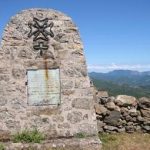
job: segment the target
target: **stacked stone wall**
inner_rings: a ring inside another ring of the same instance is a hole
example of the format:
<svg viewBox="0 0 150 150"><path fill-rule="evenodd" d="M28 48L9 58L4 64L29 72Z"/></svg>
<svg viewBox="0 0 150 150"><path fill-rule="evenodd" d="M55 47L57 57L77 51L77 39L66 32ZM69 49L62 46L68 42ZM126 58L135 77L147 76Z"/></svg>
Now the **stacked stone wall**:
<svg viewBox="0 0 150 150"><path fill-rule="evenodd" d="M145 132L150 133L150 98L143 97L138 99L132 96L123 95L119 95L115 97L109 97L108 93L105 91L95 91L95 101L96 99L95 109L97 116L98 131L101 132L106 132L110 133L117 132L126 132L130 133L135 132Z"/></svg>

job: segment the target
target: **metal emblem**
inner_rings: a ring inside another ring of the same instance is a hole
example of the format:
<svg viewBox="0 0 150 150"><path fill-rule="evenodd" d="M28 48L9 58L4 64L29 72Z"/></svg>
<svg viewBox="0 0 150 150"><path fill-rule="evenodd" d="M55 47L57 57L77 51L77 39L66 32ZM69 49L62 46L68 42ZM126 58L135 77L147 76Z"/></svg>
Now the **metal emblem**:
<svg viewBox="0 0 150 150"><path fill-rule="evenodd" d="M33 36L33 42L37 44L34 44L33 48L35 49L33 50L40 51L40 55L42 56L43 54L43 50L48 50L49 47L48 44L49 39L48 36L53 37L54 37L54 34L52 30L53 25L54 25L52 21L49 25L48 22L48 18L46 18L42 20L36 19L38 18L33 18L33 23L29 23L28 25L30 29L30 33L28 35L29 38Z"/></svg>

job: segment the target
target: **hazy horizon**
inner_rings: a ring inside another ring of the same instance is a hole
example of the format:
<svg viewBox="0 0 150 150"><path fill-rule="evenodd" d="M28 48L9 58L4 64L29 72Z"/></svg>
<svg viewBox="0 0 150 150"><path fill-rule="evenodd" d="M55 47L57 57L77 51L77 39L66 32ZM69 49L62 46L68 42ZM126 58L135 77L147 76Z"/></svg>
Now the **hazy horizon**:
<svg viewBox="0 0 150 150"><path fill-rule="evenodd" d="M113 64L107 64L103 65L105 64L97 65L89 65L87 66L88 70L88 72L95 72L106 73L116 70L127 70L134 71L143 72L150 71L150 64L146 65L148 64L142 64L144 65L138 64L131 65L127 64L117 64L111 63Z"/></svg>
<svg viewBox="0 0 150 150"><path fill-rule="evenodd" d="M100 73L107 73L115 71L120 71L118 70L113 70L104 72L96 71L89 71L88 69L88 73L93 73L91 72ZM150 70L144 71L132 70L128 70L129 71L136 71L140 73L146 72L150 72ZM126 70L120 69L122 71L128 71Z"/></svg>

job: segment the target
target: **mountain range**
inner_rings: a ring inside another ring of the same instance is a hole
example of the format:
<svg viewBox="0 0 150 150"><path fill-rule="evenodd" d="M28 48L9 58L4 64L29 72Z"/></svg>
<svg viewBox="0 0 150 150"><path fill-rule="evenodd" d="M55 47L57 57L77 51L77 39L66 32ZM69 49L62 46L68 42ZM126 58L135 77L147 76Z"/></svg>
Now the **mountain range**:
<svg viewBox="0 0 150 150"><path fill-rule="evenodd" d="M103 90L107 90L111 96L112 95L124 94L131 95L137 97L141 97L143 96L150 97L150 71L145 72L141 72L129 70L116 70L106 73L101 73L93 72L89 73L89 75L94 84L98 89Z"/></svg>

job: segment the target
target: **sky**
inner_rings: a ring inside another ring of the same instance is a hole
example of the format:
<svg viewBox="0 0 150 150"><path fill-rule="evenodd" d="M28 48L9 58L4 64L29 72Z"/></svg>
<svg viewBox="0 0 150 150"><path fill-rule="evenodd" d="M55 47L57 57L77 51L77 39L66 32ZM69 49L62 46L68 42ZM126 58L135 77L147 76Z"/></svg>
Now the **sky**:
<svg viewBox="0 0 150 150"><path fill-rule="evenodd" d="M84 46L84 51L86 58L89 71L104 72L110 71L116 69L125 69L143 71L150 71L150 0L0 0L0 38L2 35L3 31L10 18L20 11L24 9L33 8L49 8L58 10L70 16L73 20L79 29L81 38L83 42Z"/></svg>

